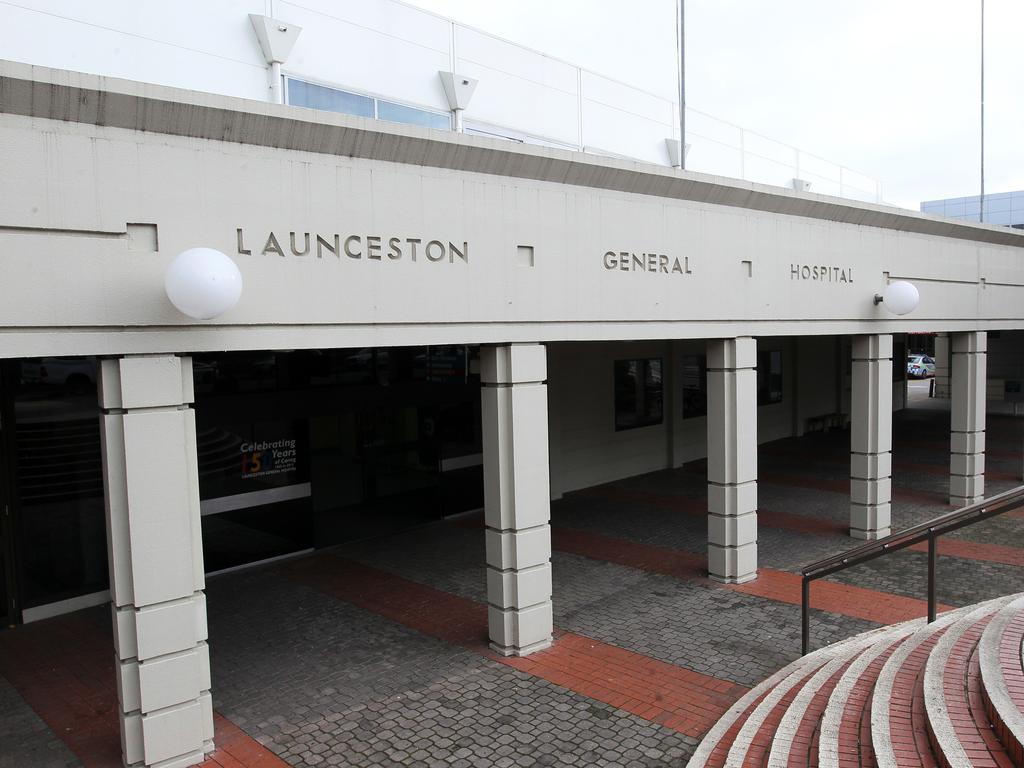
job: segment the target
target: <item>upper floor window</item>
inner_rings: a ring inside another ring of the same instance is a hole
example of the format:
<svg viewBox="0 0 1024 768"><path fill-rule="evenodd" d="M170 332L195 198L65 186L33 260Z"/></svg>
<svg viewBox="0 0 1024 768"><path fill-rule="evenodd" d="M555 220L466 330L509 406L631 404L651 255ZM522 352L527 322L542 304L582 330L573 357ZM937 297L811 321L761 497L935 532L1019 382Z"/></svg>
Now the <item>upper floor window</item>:
<svg viewBox="0 0 1024 768"><path fill-rule="evenodd" d="M286 76L286 102L291 105L300 106L358 116L416 125L443 130L449 130L451 125L449 112L436 112L309 82Z"/></svg>
<svg viewBox="0 0 1024 768"><path fill-rule="evenodd" d="M764 351L758 353L757 378L757 397L758 405L767 405L781 402L783 398L783 360L781 351Z"/></svg>
<svg viewBox="0 0 1024 768"><path fill-rule="evenodd" d="M658 424L662 423L662 360L658 358L645 359L615 360L615 427L616 431Z"/></svg>
<svg viewBox="0 0 1024 768"><path fill-rule="evenodd" d="M706 356L702 354L689 354L682 357L682 395L683 419L707 415L707 373Z"/></svg>

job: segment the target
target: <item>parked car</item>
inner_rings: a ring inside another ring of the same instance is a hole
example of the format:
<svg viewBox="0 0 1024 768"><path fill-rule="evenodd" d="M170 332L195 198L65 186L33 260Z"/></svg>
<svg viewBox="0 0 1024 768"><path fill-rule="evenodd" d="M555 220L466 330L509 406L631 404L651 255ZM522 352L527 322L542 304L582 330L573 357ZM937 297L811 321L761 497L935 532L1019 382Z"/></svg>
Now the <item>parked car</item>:
<svg viewBox="0 0 1024 768"><path fill-rule="evenodd" d="M932 357L925 355L911 355L907 357L907 373L910 378L922 378L933 377L935 374L935 361Z"/></svg>

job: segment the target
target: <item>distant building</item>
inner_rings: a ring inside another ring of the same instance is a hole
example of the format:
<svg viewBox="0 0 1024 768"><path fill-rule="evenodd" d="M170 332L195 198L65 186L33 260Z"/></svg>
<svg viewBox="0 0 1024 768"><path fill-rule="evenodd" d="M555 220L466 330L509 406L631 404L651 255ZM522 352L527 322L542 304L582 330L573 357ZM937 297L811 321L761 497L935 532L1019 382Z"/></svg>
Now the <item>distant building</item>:
<svg viewBox="0 0 1024 768"><path fill-rule="evenodd" d="M1024 229L1024 190L985 195L984 218L980 216L981 211L980 196L976 195L921 202L920 212L969 221L982 221L986 223Z"/></svg>

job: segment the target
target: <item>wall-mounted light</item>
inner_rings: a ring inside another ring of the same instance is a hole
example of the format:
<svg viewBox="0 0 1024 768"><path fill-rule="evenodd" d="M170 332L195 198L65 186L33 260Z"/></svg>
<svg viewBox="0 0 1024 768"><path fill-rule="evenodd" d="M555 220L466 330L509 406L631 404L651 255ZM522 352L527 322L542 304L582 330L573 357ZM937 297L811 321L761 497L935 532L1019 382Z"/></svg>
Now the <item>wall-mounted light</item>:
<svg viewBox="0 0 1024 768"><path fill-rule="evenodd" d="M885 308L897 315L905 315L914 310L918 306L920 298L919 291L912 283L905 281L895 281L886 286L882 294L875 294L874 299L874 305L884 303Z"/></svg>
<svg viewBox="0 0 1024 768"><path fill-rule="evenodd" d="M165 291L172 304L184 314L195 319L208 320L219 316L237 304L242 293L242 276L235 262L225 254L212 248L197 247L183 251L168 266L165 277Z"/></svg>

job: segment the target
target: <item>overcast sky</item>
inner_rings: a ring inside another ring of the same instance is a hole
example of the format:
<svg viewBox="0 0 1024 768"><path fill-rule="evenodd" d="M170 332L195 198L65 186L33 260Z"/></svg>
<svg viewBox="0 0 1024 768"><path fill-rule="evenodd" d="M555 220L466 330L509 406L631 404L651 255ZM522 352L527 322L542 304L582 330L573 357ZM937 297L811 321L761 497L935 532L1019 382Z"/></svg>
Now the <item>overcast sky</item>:
<svg viewBox="0 0 1024 768"><path fill-rule="evenodd" d="M687 105L882 180L885 201L915 209L922 200L977 194L979 186L980 0L686 0ZM675 95L675 0L407 0L413 4L671 98ZM986 0L986 193L1024 189L1024 0Z"/></svg>

